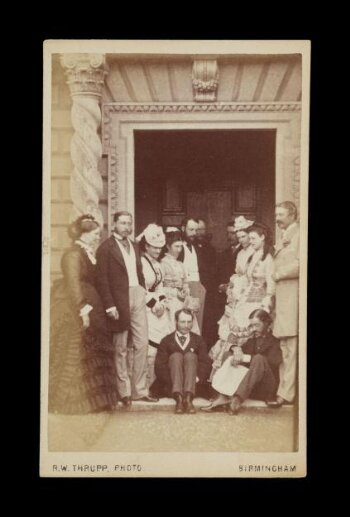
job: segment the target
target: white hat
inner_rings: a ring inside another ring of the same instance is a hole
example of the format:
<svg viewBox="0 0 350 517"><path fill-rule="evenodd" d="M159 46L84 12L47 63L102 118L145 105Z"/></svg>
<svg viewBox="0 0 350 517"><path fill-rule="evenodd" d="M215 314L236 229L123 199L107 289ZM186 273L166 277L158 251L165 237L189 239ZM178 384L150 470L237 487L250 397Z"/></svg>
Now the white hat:
<svg viewBox="0 0 350 517"><path fill-rule="evenodd" d="M254 221L248 220L243 216L239 216L235 218L234 230L235 232L243 230L245 230L254 224Z"/></svg>
<svg viewBox="0 0 350 517"><path fill-rule="evenodd" d="M144 236L145 240L149 245L160 248L164 247L166 242L165 235L161 226L157 225L158 224L150 223L144 230L141 234L137 236L136 240L139 241Z"/></svg>

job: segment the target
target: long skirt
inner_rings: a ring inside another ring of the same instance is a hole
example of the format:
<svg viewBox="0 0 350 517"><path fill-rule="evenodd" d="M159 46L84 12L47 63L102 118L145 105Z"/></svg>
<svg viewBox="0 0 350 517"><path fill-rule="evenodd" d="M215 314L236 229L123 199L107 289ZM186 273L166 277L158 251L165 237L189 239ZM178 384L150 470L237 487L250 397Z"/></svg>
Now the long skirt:
<svg viewBox="0 0 350 517"><path fill-rule="evenodd" d="M49 411L64 414L82 414L113 409L117 402L118 398L116 382L116 372L111 337L99 329L89 328L84 331L80 317L75 316L72 308L65 299L53 302L51 308L50 362L49 377Z"/></svg>

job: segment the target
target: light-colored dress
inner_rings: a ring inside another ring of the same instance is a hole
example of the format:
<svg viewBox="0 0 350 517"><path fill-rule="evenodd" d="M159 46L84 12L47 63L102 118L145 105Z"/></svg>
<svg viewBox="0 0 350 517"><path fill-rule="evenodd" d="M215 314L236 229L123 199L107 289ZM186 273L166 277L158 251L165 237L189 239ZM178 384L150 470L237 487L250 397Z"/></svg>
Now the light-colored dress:
<svg viewBox="0 0 350 517"><path fill-rule="evenodd" d="M250 258L254 253L254 248L251 247L253 246L249 246L240 250L237 256L235 272L230 278L229 286L227 290L227 303L232 307L235 302L239 300L248 283L248 279L246 275L247 268L248 262Z"/></svg>
<svg viewBox="0 0 350 517"><path fill-rule="evenodd" d="M242 290L239 298L231 301L226 305L224 314L219 322L219 340L210 351L210 355L214 362L212 376L222 362L232 344L226 340L231 333L235 336L236 344L241 346L250 338L249 323L249 317L252 312L257 309L263 309L270 314L273 308L275 291L275 281L273 280L274 266L274 262L272 256L268 253L262 261L263 249L254 252L247 264L245 275L245 286Z"/></svg>
<svg viewBox="0 0 350 517"><path fill-rule="evenodd" d="M163 280L164 292L167 298L168 313L169 319L170 332L174 331L176 327L175 322L175 312L183 308L185 299L190 292L189 287L186 281L187 276L185 268L183 263L175 259L172 255L167 253L161 261L161 265L163 272ZM200 334L197 318L194 313L192 332Z"/></svg>
<svg viewBox="0 0 350 517"><path fill-rule="evenodd" d="M163 273L160 263L145 253L141 258L143 273L145 281L146 293L146 310L148 326L148 340L158 345L163 338L171 332L169 323L169 319L166 296L164 291L163 282ZM149 388L155 379L154 368L155 358L157 351L156 347L149 344L147 358L148 365L147 378L147 384ZM164 313L159 317L152 312L152 306L159 302L164 305Z"/></svg>
<svg viewBox="0 0 350 517"><path fill-rule="evenodd" d="M166 297L163 285L163 274L161 266L159 262L148 255L144 254L141 259L146 290L146 307L148 326L148 339L158 345L162 339L171 332L169 324L168 310L166 306ZM165 305L164 313L159 317L153 313L151 305L160 302Z"/></svg>

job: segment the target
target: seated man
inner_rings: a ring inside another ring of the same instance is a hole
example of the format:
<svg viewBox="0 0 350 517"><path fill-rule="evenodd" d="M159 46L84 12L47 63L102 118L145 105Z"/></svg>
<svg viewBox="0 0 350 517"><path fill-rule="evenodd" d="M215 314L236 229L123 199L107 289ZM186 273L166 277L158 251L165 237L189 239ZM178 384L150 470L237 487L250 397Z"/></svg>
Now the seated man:
<svg viewBox="0 0 350 517"><path fill-rule="evenodd" d="M162 389L160 395L173 396L176 402L175 414L188 413L192 414L196 412L192 402L194 396L196 391L196 384L206 384L211 368L211 362L207 353L207 348L201 336L191 332L193 321L193 315L188 309L180 309L175 313L176 331L163 338L159 345L155 361L155 370L156 380L154 384L158 383ZM153 384L152 393L155 389Z"/></svg>
<svg viewBox="0 0 350 517"><path fill-rule="evenodd" d="M276 394L279 381L279 367L282 361L282 355L279 342L271 333L271 328L272 321L270 315L262 309L256 309L249 316L249 326L253 336L242 346L232 346L232 355L227 358L221 367L213 377L212 386L219 394L211 405L200 409L211 412L215 407L228 403L228 412L232 415L238 412L243 401L249 398L266 401L272 401Z"/></svg>

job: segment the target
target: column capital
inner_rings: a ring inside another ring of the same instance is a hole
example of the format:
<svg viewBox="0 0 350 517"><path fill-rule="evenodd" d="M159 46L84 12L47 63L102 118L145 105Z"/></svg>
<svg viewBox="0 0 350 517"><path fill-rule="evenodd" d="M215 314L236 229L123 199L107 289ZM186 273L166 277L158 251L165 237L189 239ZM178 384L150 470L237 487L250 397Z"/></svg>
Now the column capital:
<svg viewBox="0 0 350 517"><path fill-rule="evenodd" d="M72 96L77 95L90 95L98 97L101 97L105 78L108 72L108 67L106 62L106 58L104 54L81 53L68 53L66 54L61 54L60 59L61 64L65 71L67 78L67 82Z"/></svg>

